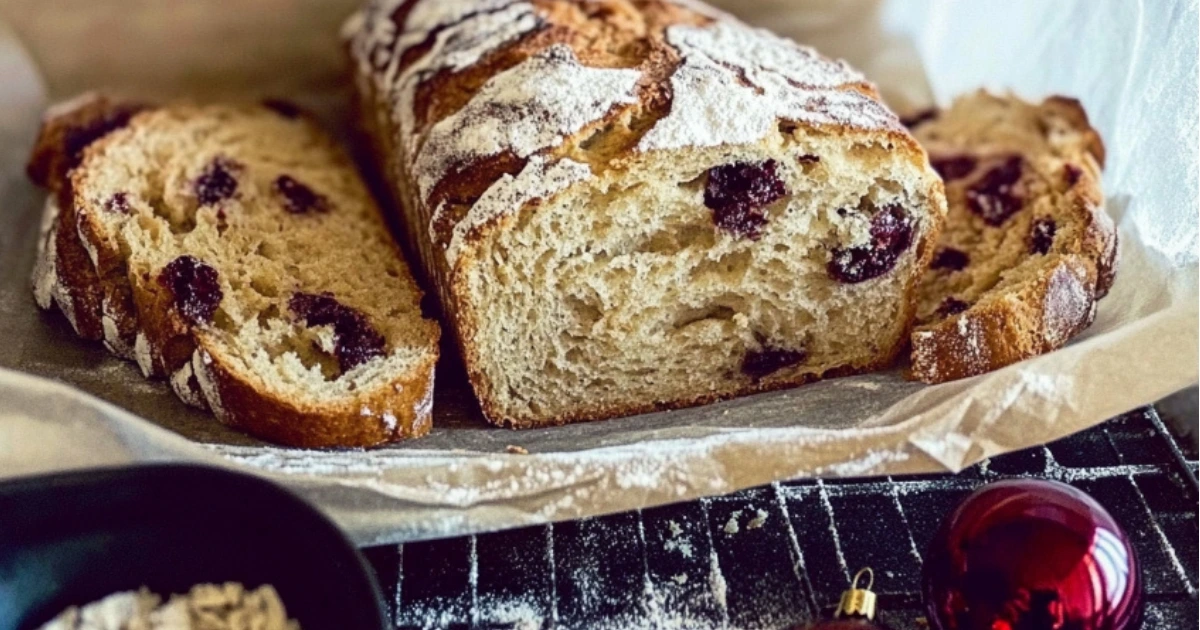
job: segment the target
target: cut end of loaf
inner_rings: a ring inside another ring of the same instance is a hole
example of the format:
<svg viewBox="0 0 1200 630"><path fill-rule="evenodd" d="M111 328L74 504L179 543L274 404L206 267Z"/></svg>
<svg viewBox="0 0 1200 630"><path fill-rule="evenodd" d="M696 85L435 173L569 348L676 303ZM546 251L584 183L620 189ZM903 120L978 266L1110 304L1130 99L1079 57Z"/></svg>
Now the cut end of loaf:
<svg viewBox="0 0 1200 630"><path fill-rule="evenodd" d="M911 297L942 213L940 189L911 153L896 150L888 138L853 141L830 134L796 131L771 145L681 152L668 164L648 156L622 170L571 185L520 215L502 217L466 246L455 279L462 293L468 340L467 361L491 420L524 427L689 405L888 365L904 342L912 316Z"/></svg>

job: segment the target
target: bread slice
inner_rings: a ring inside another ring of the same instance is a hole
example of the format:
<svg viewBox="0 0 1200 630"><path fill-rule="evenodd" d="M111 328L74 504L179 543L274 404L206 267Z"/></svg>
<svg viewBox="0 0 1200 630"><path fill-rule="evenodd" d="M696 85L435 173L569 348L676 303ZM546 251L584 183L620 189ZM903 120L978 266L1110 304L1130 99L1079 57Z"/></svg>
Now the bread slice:
<svg viewBox="0 0 1200 630"><path fill-rule="evenodd" d="M53 190L59 208L35 275L35 293L44 307L53 302L69 314L82 337L103 339L115 353L134 356L147 376L166 376L184 402L210 408L222 422L268 440L302 447L369 446L424 434L431 426L433 371L437 356L438 326L420 315L420 293L369 194L348 157L310 120L287 111L258 106L179 104L135 109L103 97L88 97L47 118L30 163L30 175ZM66 138L88 138L81 149Z"/></svg>
<svg viewBox="0 0 1200 630"><path fill-rule="evenodd" d="M921 381L937 383L987 372L1060 347L1093 321L1097 300L1106 294L1115 277L1118 240L1113 222L1104 212L1100 179L1105 147L1077 100L1051 97L1037 105L1012 96L995 96L982 91L958 99L947 111L926 113L913 129L945 181L949 212L932 264L920 287L919 326L912 334L912 374Z"/></svg>
<svg viewBox="0 0 1200 630"><path fill-rule="evenodd" d="M383 0L372 2L345 27L354 60L363 121L417 252L440 296L483 410L493 423L524 427L597 419L695 404L886 366L907 342L918 280L925 270L945 211L940 183L920 148L860 74L807 48L746 25L696 2L604 0L583 3L564 0L413 0L400 4Z"/></svg>

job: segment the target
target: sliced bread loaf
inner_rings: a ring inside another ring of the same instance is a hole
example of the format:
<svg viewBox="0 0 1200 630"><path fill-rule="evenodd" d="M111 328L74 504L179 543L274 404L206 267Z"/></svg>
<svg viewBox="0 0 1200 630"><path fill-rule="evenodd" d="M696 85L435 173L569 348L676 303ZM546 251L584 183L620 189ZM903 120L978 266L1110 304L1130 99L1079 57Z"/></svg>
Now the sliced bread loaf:
<svg viewBox="0 0 1200 630"><path fill-rule="evenodd" d="M494 423L524 427L597 419L712 401L885 366L905 346L914 312L916 284L925 270L945 211L942 190L921 149L859 73L806 47L747 26L698 2L663 0L407 0L375 0L347 24L364 122L413 244L439 293L484 412Z"/></svg>
<svg viewBox="0 0 1200 630"><path fill-rule="evenodd" d="M133 355L147 376L167 376L178 395L189 404L209 407L221 421L268 440L304 447L368 446L424 434L429 430L439 327L421 316L419 292L375 205L347 156L313 122L287 111L255 106L201 106L185 104L142 108L128 116L117 114L130 108L101 97L85 99L47 119L30 165L31 176L52 189L59 208L35 281L40 304L52 301L70 314L82 337L101 338L118 354ZM89 139L81 149L63 139L75 137Z"/></svg>
<svg viewBox="0 0 1200 630"><path fill-rule="evenodd" d="M931 384L983 373L1058 348L1093 321L1096 301L1107 293L1116 271L1117 239L1113 221L1104 213L1100 179L1104 147L1078 101L1055 96L1035 105L1011 96L994 96L982 91L958 99L947 111L927 113L912 125L914 134L928 150L932 164L944 179L949 211L931 266L921 284L918 324L912 335L912 372L915 377Z"/></svg>

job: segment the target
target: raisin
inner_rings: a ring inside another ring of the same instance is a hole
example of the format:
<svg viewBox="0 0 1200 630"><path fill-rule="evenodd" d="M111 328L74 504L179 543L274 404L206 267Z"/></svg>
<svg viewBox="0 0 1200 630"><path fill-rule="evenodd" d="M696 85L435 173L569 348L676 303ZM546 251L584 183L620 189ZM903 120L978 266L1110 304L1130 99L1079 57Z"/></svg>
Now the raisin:
<svg viewBox="0 0 1200 630"><path fill-rule="evenodd" d="M329 293L316 294L306 293L295 293L289 301L289 308L294 315L303 320L306 326L332 326L334 333L334 352L343 371L348 371L374 358L384 356L385 340L367 320L366 316L362 312L341 303Z"/></svg>
<svg viewBox="0 0 1200 630"><path fill-rule="evenodd" d="M295 214L304 214L312 211L323 212L327 211L328 203L326 198L299 181L287 175L280 175L274 182L274 190L283 197L284 208L287 212Z"/></svg>
<svg viewBox="0 0 1200 630"><path fill-rule="evenodd" d="M937 108L926 108L900 118L900 123L910 130L937 117L939 112Z"/></svg>
<svg viewBox="0 0 1200 630"><path fill-rule="evenodd" d="M759 380L782 369L802 363L807 357L807 353L802 349L793 350L767 347L760 350L748 352L743 359L741 369L743 373L755 380Z"/></svg>
<svg viewBox="0 0 1200 630"><path fill-rule="evenodd" d="M223 293L220 287L218 272L211 266L190 255L183 255L169 262L158 277L159 284L171 291L177 309L184 318L195 324L210 323L223 297Z"/></svg>
<svg viewBox="0 0 1200 630"><path fill-rule="evenodd" d="M963 301L953 297L946 297L938 307L937 312L941 317L946 317L963 312L968 309L970 305Z"/></svg>
<svg viewBox="0 0 1200 630"><path fill-rule="evenodd" d="M948 247L940 250L934 256L931 266L934 269L949 269L955 271L961 270L969 264L969 257L966 252L953 248Z"/></svg>
<svg viewBox="0 0 1200 630"><path fill-rule="evenodd" d="M834 249L826 270L832 277L842 283L858 283L881 276L893 268L901 255L910 246L912 239L912 225L904 209L900 205L892 204L882 208L872 217L870 229L871 242L864 246Z"/></svg>
<svg viewBox="0 0 1200 630"><path fill-rule="evenodd" d="M1040 217L1033 221L1030 228L1029 245L1031 251L1036 254L1044 254L1048 253L1053 243L1056 231L1056 223L1052 218L1046 217Z"/></svg>
<svg viewBox="0 0 1200 630"><path fill-rule="evenodd" d="M997 227L1001 225L1022 207L1023 201L1014 189L1022 174L1024 160L1019 156L1008 157L1004 162L985 173L981 179L970 186L966 193L969 208L983 219L990 226Z"/></svg>
<svg viewBox="0 0 1200 630"><path fill-rule="evenodd" d="M201 173L194 182L194 189L195 195L200 205L210 205L231 198L237 193L238 182L234 174L241 169L241 165L234 161L219 156L211 162Z"/></svg>
<svg viewBox="0 0 1200 630"><path fill-rule="evenodd" d="M1080 179L1083 173L1082 169L1075 164L1067 163L1064 167L1064 180L1069 187L1073 187Z"/></svg>
<svg viewBox="0 0 1200 630"><path fill-rule="evenodd" d="M128 201L128 195L124 192L117 192L107 199L103 204L104 211L115 214L129 214L131 210Z"/></svg>
<svg viewBox="0 0 1200 630"><path fill-rule="evenodd" d="M301 115L302 111L300 107L288 100L276 98L266 98L260 102L265 107L273 111L286 118L293 119L297 118Z"/></svg>
<svg viewBox="0 0 1200 630"><path fill-rule="evenodd" d="M964 178L970 175L975 169L977 165L977 159L971 156L955 156L953 157L937 158L931 159L931 167L942 177L943 181L948 182Z"/></svg>
<svg viewBox="0 0 1200 630"><path fill-rule="evenodd" d="M777 174L777 161L770 160L760 164L738 163L716 167L710 170L704 193L704 204L713 211L713 220L718 228L735 235L756 240L761 237L763 228L768 221L762 209L786 195L786 188Z"/></svg>

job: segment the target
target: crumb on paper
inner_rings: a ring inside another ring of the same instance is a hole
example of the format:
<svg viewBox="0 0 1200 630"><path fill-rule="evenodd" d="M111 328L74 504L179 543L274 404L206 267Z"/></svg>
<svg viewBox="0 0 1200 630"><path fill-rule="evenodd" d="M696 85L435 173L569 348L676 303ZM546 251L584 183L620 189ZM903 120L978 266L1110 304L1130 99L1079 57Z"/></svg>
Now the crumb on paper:
<svg viewBox="0 0 1200 630"><path fill-rule="evenodd" d="M688 577L687 573L683 573L672 576L672 579L675 583L679 585L683 585L687 583Z"/></svg>
<svg viewBox="0 0 1200 630"><path fill-rule="evenodd" d="M516 445L507 445L506 448L506 452L512 454L526 455L530 453L526 448Z"/></svg>
<svg viewBox="0 0 1200 630"><path fill-rule="evenodd" d="M769 516L769 513L761 509L757 509L755 515L747 524L747 529L757 529L761 528Z"/></svg>
<svg viewBox="0 0 1200 630"><path fill-rule="evenodd" d="M667 525L672 537L677 537L682 534L682 528L674 519L668 520Z"/></svg>
<svg viewBox="0 0 1200 630"><path fill-rule="evenodd" d="M740 528L738 520L743 511L739 509L734 511L730 516L723 529L724 532L728 535L732 535L737 534L740 530Z"/></svg>

